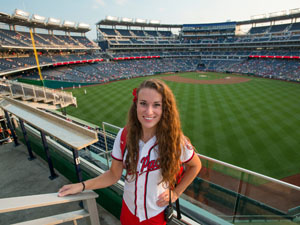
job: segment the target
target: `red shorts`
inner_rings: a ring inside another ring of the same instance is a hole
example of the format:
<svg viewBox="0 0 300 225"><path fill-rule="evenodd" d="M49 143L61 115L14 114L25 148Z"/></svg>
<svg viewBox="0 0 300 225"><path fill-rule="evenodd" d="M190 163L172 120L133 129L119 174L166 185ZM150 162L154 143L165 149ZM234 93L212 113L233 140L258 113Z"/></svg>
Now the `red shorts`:
<svg viewBox="0 0 300 225"><path fill-rule="evenodd" d="M139 218L132 214L131 212L124 201L123 199L122 203L122 207L120 219L122 225L140 225L138 224L145 225L166 225L166 221L164 219L164 211L153 217L147 220L145 220L141 222L140 223Z"/></svg>

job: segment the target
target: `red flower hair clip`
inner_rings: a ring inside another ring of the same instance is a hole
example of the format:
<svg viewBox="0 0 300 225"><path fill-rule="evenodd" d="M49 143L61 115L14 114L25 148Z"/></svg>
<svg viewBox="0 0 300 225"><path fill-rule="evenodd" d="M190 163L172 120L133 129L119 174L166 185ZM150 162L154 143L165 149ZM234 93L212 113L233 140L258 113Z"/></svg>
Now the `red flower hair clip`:
<svg viewBox="0 0 300 225"><path fill-rule="evenodd" d="M133 102L135 102L137 101L137 88L134 88L132 92L133 97L134 95Z"/></svg>

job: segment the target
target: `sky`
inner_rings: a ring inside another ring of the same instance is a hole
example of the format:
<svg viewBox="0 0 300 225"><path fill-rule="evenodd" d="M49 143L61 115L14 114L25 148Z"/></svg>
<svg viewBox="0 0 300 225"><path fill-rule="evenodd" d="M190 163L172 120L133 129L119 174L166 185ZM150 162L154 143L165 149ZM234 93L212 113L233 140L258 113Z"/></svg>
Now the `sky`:
<svg viewBox="0 0 300 225"><path fill-rule="evenodd" d="M300 8L300 1L298 0L205 0L0 0L1 7L0 12L9 14L13 14L16 9L21 9L31 14L36 14L47 18L52 17L57 19L71 21L76 23L80 22L89 24L92 30L86 34L89 39L96 40L96 23L108 16L123 17L137 19L135 18L150 20L159 20L161 24L177 24L210 23L233 21L239 21L248 20L253 16L283 11Z"/></svg>

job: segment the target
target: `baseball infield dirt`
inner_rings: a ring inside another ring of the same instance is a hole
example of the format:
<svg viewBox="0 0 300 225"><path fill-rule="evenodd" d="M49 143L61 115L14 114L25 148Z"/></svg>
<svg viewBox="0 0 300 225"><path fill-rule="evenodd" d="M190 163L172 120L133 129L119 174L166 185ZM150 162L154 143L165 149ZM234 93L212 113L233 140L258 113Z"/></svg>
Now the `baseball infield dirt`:
<svg viewBox="0 0 300 225"><path fill-rule="evenodd" d="M230 84L246 82L250 81L251 79L246 78L242 77L234 77L229 76L225 78L216 79L212 80L200 80L188 78L183 77L175 75L173 76L165 76L160 78L169 81L179 82L184 83L203 84Z"/></svg>

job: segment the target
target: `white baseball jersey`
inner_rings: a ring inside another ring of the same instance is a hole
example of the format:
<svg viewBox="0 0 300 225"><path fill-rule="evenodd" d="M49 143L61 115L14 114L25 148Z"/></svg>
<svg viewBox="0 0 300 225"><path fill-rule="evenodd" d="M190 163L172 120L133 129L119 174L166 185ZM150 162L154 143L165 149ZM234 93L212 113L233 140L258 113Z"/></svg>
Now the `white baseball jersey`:
<svg viewBox="0 0 300 225"><path fill-rule="evenodd" d="M162 212L166 208L157 206L156 201L158 200L158 196L166 190L169 186L161 183L162 177L160 167L158 161L158 146L156 143L156 137L154 136L146 143L140 140L139 143L139 158L137 166L137 174L135 179L133 179L129 176L125 183L123 198L127 206L133 215L135 215L139 218L140 222L155 216ZM118 134L115 141L112 153L112 157L116 160L123 161L124 166L127 152L126 150L123 157L122 152L120 146L120 142L121 134L123 129L121 129ZM192 159L194 152L193 147L187 141L186 144L182 149L182 153L180 159L182 163L185 163Z"/></svg>

